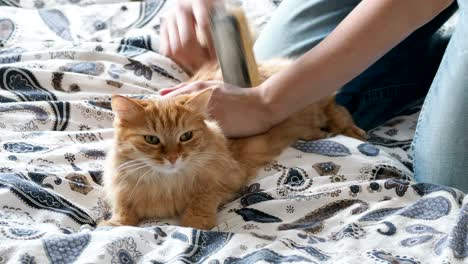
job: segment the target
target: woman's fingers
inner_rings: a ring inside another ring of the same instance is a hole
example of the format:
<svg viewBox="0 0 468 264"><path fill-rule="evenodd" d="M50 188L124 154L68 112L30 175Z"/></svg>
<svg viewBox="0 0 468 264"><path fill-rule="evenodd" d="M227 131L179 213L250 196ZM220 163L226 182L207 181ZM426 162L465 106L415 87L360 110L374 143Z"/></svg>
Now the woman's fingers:
<svg viewBox="0 0 468 264"><path fill-rule="evenodd" d="M176 56L177 58L189 73L193 73L197 69L206 61L207 56L207 52L205 48L200 44L197 38L196 30L195 19L193 15L192 10L189 6L181 4L179 8L179 13L176 17L176 20L179 32L179 37L181 45L181 49L176 53L180 56Z"/></svg>
<svg viewBox="0 0 468 264"><path fill-rule="evenodd" d="M201 0L194 0L192 3L193 14L195 18L196 24L201 36L202 36L209 53L211 59L216 57L215 52L211 35L210 22L211 9L213 8L213 4L207 4L207 1Z"/></svg>
<svg viewBox="0 0 468 264"><path fill-rule="evenodd" d="M169 36L168 35L166 23L164 18L161 19L160 39L160 53L168 57L171 57L172 54L170 48Z"/></svg>
<svg viewBox="0 0 468 264"><path fill-rule="evenodd" d="M176 55L179 52L182 47L179 37L179 32L175 18L175 16L171 16L167 18L166 22L167 30L169 38L169 43L172 54Z"/></svg>
<svg viewBox="0 0 468 264"><path fill-rule="evenodd" d="M160 41L160 53L170 58L191 75L198 70L203 64L215 58L215 53L211 37L211 33L209 19L209 10L211 10L213 5L213 0L179 0L174 8L165 17L161 24ZM204 43L201 43L200 35Z"/></svg>
<svg viewBox="0 0 468 264"><path fill-rule="evenodd" d="M178 8L178 13L176 17L177 24L179 31L179 36L181 43L183 47L188 47L192 45L197 41L195 27L195 20L191 11L190 7L185 4L180 4Z"/></svg>

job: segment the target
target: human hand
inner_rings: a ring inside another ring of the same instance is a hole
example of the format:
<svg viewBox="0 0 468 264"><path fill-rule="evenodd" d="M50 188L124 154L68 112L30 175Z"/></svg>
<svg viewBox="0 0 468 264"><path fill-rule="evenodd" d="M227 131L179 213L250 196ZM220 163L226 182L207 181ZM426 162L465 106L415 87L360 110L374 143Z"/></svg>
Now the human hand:
<svg viewBox="0 0 468 264"><path fill-rule="evenodd" d="M262 98L263 89L259 87L251 88L241 88L218 81L198 81L189 83L183 83L175 87L162 90L159 93L165 97L176 96L182 94L187 94L203 90L207 88L213 89L213 93L209 103L209 109L211 117L218 121L223 130L224 134L228 137L244 137L259 134L265 132L274 125L273 116L268 106Z"/></svg>
<svg viewBox="0 0 468 264"><path fill-rule="evenodd" d="M209 61L216 58L211 36L209 15L216 1L217 0L178 0L173 9L164 17L161 25L160 42L160 53L170 58L186 70L189 74L193 74L200 66Z"/></svg>

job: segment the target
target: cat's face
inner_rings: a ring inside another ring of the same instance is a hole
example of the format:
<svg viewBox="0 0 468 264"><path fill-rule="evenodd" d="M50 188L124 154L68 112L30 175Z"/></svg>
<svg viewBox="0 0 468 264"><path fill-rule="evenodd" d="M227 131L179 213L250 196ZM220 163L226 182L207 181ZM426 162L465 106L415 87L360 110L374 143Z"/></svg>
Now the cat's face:
<svg viewBox="0 0 468 264"><path fill-rule="evenodd" d="M132 159L138 159L150 166L152 170L161 174L171 174L179 172L184 168L196 166L203 166L202 162L210 153L205 153L212 137L212 132L205 121L206 117L205 112L211 94L211 90L193 96L180 96L176 98L156 100L137 100L115 95L112 100L112 107L117 116L114 126L117 130L119 144L123 152Z"/></svg>

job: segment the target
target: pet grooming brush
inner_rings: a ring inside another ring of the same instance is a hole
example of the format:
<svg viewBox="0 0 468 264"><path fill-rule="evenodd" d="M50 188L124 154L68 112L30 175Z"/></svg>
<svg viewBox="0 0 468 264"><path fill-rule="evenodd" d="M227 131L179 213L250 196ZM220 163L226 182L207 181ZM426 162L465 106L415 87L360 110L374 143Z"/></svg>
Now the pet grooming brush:
<svg viewBox="0 0 468 264"><path fill-rule="evenodd" d="M222 73L224 82L245 88L260 85L260 79L257 64L253 52L253 42L251 33L248 26L247 20L242 9L239 7L228 6L223 4L219 4L212 10L210 18L211 26L211 30L214 47Z"/></svg>

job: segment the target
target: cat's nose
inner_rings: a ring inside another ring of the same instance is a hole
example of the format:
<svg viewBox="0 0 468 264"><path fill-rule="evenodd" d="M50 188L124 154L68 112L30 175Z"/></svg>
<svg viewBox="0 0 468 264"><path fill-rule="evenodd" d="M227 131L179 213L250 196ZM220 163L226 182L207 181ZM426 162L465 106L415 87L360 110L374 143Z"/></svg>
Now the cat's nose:
<svg viewBox="0 0 468 264"><path fill-rule="evenodd" d="M168 161L173 165L175 164L178 158L178 155L171 155L167 157Z"/></svg>

